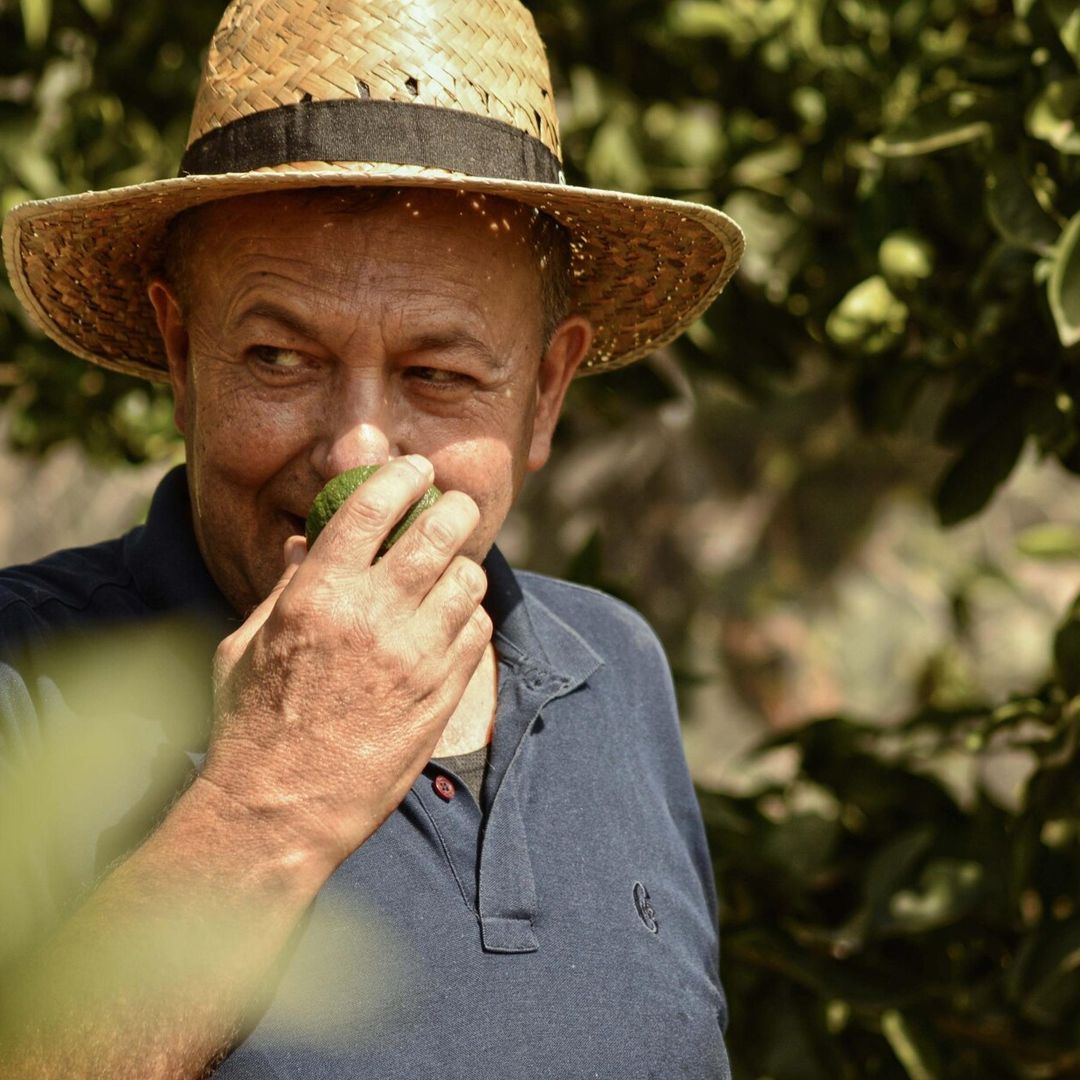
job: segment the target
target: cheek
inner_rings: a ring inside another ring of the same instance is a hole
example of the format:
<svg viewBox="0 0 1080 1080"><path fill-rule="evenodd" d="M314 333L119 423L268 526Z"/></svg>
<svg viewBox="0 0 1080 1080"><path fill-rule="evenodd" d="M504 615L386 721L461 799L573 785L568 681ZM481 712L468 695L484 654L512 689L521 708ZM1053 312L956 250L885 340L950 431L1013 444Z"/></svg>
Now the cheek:
<svg viewBox="0 0 1080 1080"><path fill-rule="evenodd" d="M195 460L202 468L240 484L256 484L275 473L300 450L303 444L304 432L310 428L307 412L293 404L261 401L255 395L226 392L209 395L212 405L199 411L194 429ZM200 400L205 400L208 395L200 395Z"/></svg>
<svg viewBox="0 0 1080 1080"><path fill-rule="evenodd" d="M519 392L513 393L507 388L464 402L442 416L433 416L404 403L396 414L395 441L399 452L421 452L431 459L436 469L436 484L464 491L478 501L512 497L521 483L531 428L531 415Z"/></svg>
<svg viewBox="0 0 1080 1080"><path fill-rule="evenodd" d="M509 510L520 487L524 471L520 466L520 455L504 438L476 438L446 446L431 455L436 473L436 484L445 489L459 490L471 496L477 504L481 515L481 523L477 530L489 541L493 540Z"/></svg>

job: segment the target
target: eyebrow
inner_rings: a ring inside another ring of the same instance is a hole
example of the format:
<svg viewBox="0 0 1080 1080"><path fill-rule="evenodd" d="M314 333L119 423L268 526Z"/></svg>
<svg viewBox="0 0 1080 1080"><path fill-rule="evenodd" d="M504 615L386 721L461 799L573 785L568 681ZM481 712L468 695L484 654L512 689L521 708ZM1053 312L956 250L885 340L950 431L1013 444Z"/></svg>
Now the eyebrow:
<svg viewBox="0 0 1080 1080"><path fill-rule="evenodd" d="M233 324L238 325L254 318L262 318L277 322L281 324L288 329L302 336L312 339L317 337L314 327L306 323L301 316L287 308L269 301L259 301L248 307L241 310L239 314L230 320Z"/></svg>
<svg viewBox="0 0 1080 1080"><path fill-rule="evenodd" d="M404 352L423 354L429 352L439 352L464 349L478 354L487 365L495 371L505 366L505 359L494 352L488 344L475 336L461 329L454 328L443 332L434 331L423 333L408 342Z"/></svg>
<svg viewBox="0 0 1080 1080"><path fill-rule="evenodd" d="M435 353L456 350L466 350L476 353L493 370L499 370L505 367L505 358L493 351L489 344L463 328L453 327L444 330L423 331L413 338L406 339L405 345L396 352L414 354ZM267 319L278 323L294 333L312 340L319 340L319 335L315 327L307 322L297 313L272 301L258 301L240 312L232 321L238 325L255 318Z"/></svg>

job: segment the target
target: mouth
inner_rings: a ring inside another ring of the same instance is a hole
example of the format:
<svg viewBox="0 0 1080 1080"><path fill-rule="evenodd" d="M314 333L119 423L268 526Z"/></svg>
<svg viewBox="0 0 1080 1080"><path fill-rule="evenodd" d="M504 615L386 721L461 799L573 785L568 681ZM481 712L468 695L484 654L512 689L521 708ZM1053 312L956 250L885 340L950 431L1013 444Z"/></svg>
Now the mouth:
<svg viewBox="0 0 1080 1080"><path fill-rule="evenodd" d="M283 516L290 527L293 535L298 535L302 536L306 535L306 518L288 512L284 512Z"/></svg>

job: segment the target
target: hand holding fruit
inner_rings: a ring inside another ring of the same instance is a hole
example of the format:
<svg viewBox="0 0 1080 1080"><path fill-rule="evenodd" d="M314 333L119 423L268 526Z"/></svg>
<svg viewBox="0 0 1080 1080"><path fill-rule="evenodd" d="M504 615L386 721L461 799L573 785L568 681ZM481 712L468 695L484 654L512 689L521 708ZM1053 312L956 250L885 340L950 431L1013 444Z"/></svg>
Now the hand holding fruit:
<svg viewBox="0 0 1080 1080"><path fill-rule="evenodd" d="M452 490L415 514L390 551L379 557L394 526L422 497L427 498L433 471L424 458L392 460L346 497L305 555L302 540L290 540L290 562L276 587L238 631L221 643L215 661L215 719L202 782L215 784L257 814L274 815L303 845L337 863L364 841L399 803L428 759L483 654L493 628L481 605L487 578L477 563L457 554L477 525L480 513L470 497Z"/></svg>

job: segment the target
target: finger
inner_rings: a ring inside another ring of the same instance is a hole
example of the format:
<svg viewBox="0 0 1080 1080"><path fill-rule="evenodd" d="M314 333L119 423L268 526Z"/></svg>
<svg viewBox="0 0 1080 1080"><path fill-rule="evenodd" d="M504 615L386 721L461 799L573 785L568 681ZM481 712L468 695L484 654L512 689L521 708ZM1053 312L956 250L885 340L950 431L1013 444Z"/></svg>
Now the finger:
<svg viewBox="0 0 1080 1080"><path fill-rule="evenodd" d="M487 590L487 578L482 568L475 562L463 556L456 556L444 573L425 596L416 614L417 623L426 639L425 646L436 654L444 653L464 634L472 641L477 627L488 625L487 637L490 637L490 621L481 605Z"/></svg>
<svg viewBox="0 0 1080 1080"><path fill-rule="evenodd" d="M418 605L445 572L474 531L480 519L479 509L471 498L462 492L451 491L444 494L438 502L420 515L375 568L376 575L390 583L398 592L414 599Z"/></svg>
<svg viewBox="0 0 1080 1080"><path fill-rule="evenodd" d="M267 620L274 609L281 595L293 579L307 555L306 539L299 536L291 536L286 541L284 547L285 567L279 579L267 597L249 613L243 624L229 638L232 646L242 653Z"/></svg>
<svg viewBox="0 0 1080 1080"><path fill-rule="evenodd" d="M455 707L460 700L483 657L485 650L491 642L493 627L492 621L483 607L478 607L468 619L446 653L449 672L444 686Z"/></svg>
<svg viewBox="0 0 1080 1080"><path fill-rule="evenodd" d="M359 566L370 565L387 535L433 481L434 473L431 463L421 455L410 455L388 462L350 495L326 525L313 546L309 573L324 572L335 565L344 566L353 571Z"/></svg>
<svg viewBox="0 0 1080 1080"><path fill-rule="evenodd" d="M434 741L436 741L461 701L491 641L493 629L492 621L483 607L477 607L461 627L455 639L440 652L444 665L445 674L432 693L430 700L435 707L433 713L434 721L426 724Z"/></svg>

